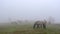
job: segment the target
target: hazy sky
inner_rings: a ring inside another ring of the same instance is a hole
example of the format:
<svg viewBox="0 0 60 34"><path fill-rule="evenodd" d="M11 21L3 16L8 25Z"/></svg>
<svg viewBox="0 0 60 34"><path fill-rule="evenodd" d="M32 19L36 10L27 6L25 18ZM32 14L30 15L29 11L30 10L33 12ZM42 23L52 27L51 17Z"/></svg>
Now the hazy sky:
<svg viewBox="0 0 60 34"><path fill-rule="evenodd" d="M47 17L52 16L56 21L60 21L60 0L0 0L0 21L6 21L10 18L14 20L17 19L40 19L49 18Z"/></svg>

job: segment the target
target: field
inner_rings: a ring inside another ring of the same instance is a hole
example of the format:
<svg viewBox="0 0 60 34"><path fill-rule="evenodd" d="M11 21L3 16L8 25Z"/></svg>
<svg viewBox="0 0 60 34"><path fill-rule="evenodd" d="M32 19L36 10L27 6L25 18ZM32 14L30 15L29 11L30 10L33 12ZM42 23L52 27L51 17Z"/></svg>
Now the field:
<svg viewBox="0 0 60 34"><path fill-rule="evenodd" d="M27 24L25 25L10 25L0 26L0 34L60 34L60 25L58 24L52 24L47 26L47 29L42 29L40 28L36 29L38 28L33 29L33 25L31 24Z"/></svg>

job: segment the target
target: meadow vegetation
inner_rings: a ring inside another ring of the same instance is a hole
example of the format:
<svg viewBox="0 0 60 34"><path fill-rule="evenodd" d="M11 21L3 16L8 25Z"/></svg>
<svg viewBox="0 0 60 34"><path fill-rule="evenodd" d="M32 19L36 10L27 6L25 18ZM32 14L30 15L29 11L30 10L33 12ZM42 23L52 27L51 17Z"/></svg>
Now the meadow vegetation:
<svg viewBox="0 0 60 34"><path fill-rule="evenodd" d="M60 34L60 28L59 24L51 24L47 26L47 29L42 29L40 28L36 29L38 28L33 29L33 24L29 24L31 23L23 25L17 24L13 25L15 24L10 25L0 26L0 34Z"/></svg>

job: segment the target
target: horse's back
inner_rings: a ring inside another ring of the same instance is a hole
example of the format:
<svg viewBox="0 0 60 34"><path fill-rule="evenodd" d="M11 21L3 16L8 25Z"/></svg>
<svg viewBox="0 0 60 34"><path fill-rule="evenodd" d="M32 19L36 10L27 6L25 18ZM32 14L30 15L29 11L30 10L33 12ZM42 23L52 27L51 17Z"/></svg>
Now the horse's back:
<svg viewBox="0 0 60 34"><path fill-rule="evenodd" d="M36 21L35 24L42 24L44 22L40 21Z"/></svg>

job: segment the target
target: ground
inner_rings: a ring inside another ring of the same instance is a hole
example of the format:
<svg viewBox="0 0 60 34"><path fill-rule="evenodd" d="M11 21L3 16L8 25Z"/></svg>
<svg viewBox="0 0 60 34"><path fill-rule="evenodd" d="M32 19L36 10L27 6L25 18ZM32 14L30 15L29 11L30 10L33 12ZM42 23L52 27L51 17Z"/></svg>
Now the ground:
<svg viewBox="0 0 60 34"><path fill-rule="evenodd" d="M33 29L33 25L29 24L25 24L27 25L18 25L10 26L6 26L0 27L0 34L60 34L60 29L59 25L49 25L48 24L47 29L42 29L40 28L36 29L38 28Z"/></svg>

